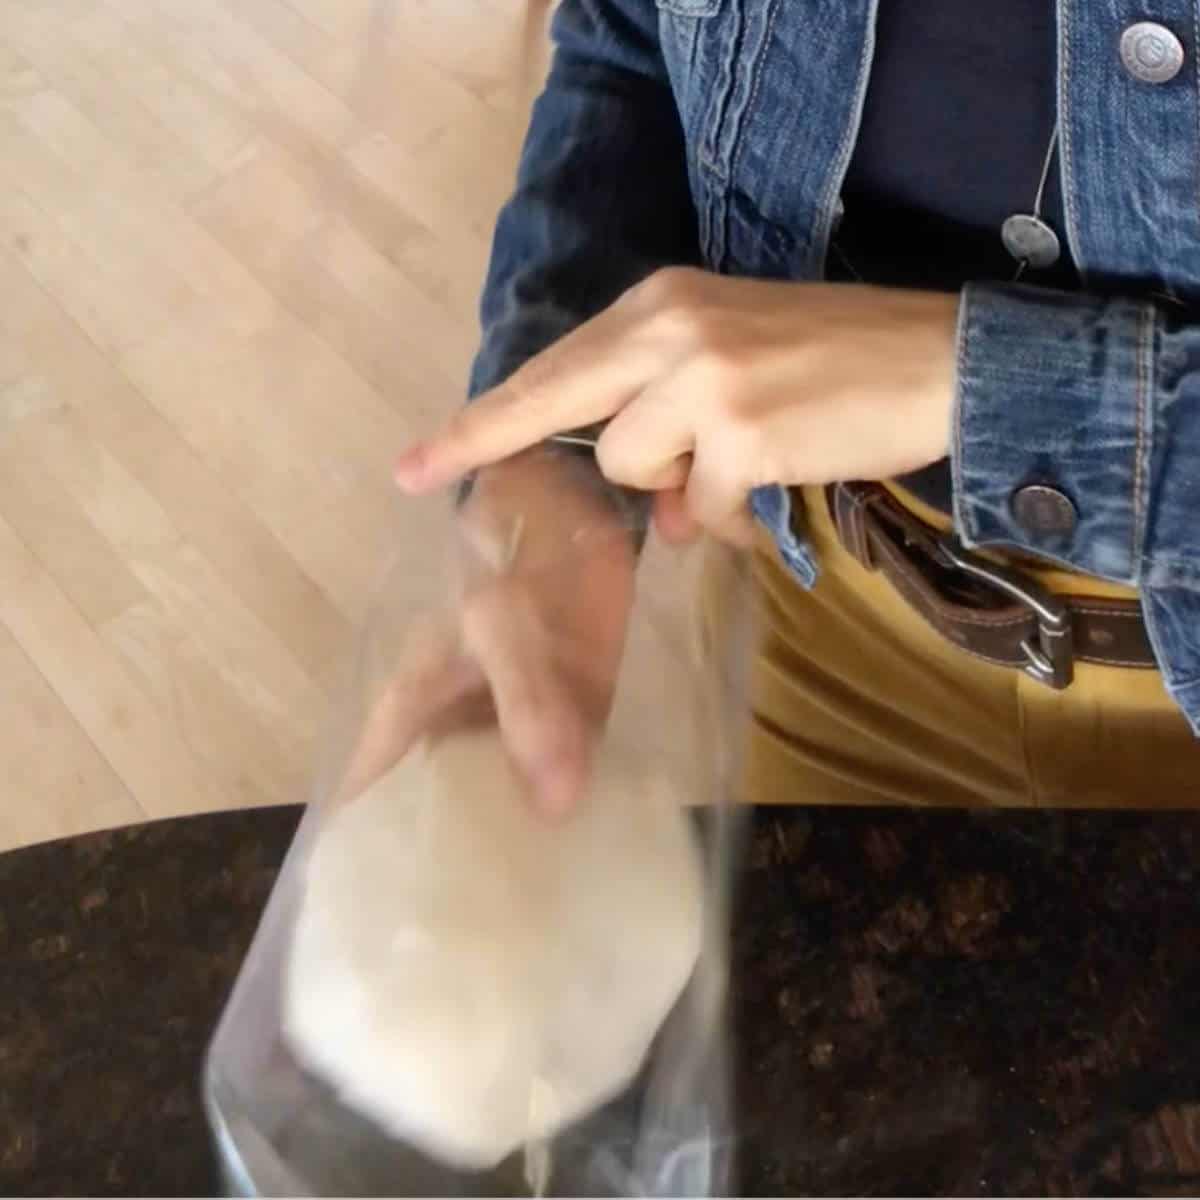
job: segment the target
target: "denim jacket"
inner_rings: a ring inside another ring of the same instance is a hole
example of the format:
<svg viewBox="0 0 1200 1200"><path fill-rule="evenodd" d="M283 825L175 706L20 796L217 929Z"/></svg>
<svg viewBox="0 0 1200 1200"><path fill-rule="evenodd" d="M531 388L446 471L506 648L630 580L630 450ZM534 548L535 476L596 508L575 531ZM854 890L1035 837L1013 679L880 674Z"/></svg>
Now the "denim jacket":
<svg viewBox="0 0 1200 1200"><path fill-rule="evenodd" d="M1125 0L1058 0L1060 159L1067 237L1085 289L1074 294L992 283L968 284L961 296L955 431L951 456L956 531L967 546L1010 548L1136 588L1167 689L1200 734L1200 50L1200 0L1152 0L1148 14ZM501 214L482 302L483 340L470 382L473 395L492 385L659 266L687 263L733 275L796 280L821 279L872 66L876 0L562 0L554 20L555 61L532 118L514 196ZM1185 54L1182 71L1165 82L1146 81L1122 63L1121 34L1137 20L1152 20L1175 35ZM1071 497L1079 516L1070 534L1032 535L1014 518L1010 497L1029 482L1047 483ZM788 493L775 486L757 491L751 501L799 581L811 586L819 570L807 545L791 530Z"/></svg>

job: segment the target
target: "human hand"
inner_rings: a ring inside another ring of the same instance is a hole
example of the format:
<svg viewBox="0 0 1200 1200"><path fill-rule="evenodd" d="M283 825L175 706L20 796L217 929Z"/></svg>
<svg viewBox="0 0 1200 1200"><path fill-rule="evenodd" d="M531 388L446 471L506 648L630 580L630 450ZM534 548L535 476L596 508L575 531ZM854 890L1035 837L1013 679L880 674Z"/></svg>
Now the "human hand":
<svg viewBox="0 0 1200 1200"><path fill-rule="evenodd" d="M405 452L397 464L396 481L414 494L434 489L481 465L499 461L560 432L607 420L596 454L602 471L615 483L656 493L656 522L669 538L686 539L701 527L726 540L744 544L752 528L746 506L748 493L760 484L820 484L849 479L882 479L923 467L948 454L952 416L958 298L952 295L848 285L787 283L727 278L687 269L662 270L516 372L508 381L465 408L438 436Z"/></svg>
<svg viewBox="0 0 1200 1200"><path fill-rule="evenodd" d="M584 481L581 465L551 451L538 450L481 473L461 514L463 584L460 602L448 619L430 619L413 630L392 677L368 715L339 794L346 799L357 795L394 765L416 741L468 727L497 724L516 766L528 779L535 808L552 819L566 815L580 797L590 769L592 751L610 705L633 596L635 557L631 537L595 484Z"/></svg>

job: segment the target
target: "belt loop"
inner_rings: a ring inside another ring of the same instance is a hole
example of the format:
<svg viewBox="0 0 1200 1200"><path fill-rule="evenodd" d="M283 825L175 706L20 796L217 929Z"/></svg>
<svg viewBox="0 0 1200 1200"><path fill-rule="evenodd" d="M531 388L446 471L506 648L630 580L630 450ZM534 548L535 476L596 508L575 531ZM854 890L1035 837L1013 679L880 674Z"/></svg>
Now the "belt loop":
<svg viewBox="0 0 1200 1200"><path fill-rule="evenodd" d="M870 539L866 521L866 512L872 498L872 490L865 485L840 482L827 487L827 498L840 540L858 562L865 568L873 571L878 567L872 553Z"/></svg>

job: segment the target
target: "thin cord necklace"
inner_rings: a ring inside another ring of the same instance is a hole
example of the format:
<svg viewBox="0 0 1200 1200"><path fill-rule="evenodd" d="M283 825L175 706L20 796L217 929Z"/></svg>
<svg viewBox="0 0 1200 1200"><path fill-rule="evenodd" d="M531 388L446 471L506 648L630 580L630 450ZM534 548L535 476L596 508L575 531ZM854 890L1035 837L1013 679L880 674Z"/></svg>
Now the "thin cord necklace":
<svg viewBox="0 0 1200 1200"><path fill-rule="evenodd" d="M1006 250L1018 263L1013 282L1020 280L1027 268L1044 269L1055 264L1061 256L1061 244L1058 236L1042 215L1044 196L1059 137L1059 125L1056 120L1047 149L1031 214L1013 214L1005 220L1001 229L1001 237Z"/></svg>
<svg viewBox="0 0 1200 1200"><path fill-rule="evenodd" d="M1059 261L1062 251L1060 238L1043 216L1043 206L1051 168L1058 145L1060 125L1056 120L1049 139L1031 212L1014 214L1005 219L1001 227L1000 234L1004 247L1017 264L1012 282L1020 281L1027 269L1040 270L1048 268ZM835 236L829 246L855 281L863 283L864 279Z"/></svg>

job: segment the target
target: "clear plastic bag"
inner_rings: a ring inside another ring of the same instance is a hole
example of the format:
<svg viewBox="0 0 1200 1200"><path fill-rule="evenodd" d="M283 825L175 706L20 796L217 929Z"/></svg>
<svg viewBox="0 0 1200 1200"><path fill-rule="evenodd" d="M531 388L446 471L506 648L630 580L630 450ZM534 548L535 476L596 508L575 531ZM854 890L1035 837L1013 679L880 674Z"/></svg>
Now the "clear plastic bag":
<svg viewBox="0 0 1200 1200"><path fill-rule="evenodd" d="M451 496L408 503L407 527L421 529L420 545L405 544L385 574L366 625L352 681L337 711L313 794L211 1046L204 1081L209 1116L229 1192L244 1195L714 1195L731 1190L732 1122L727 1064L726 989L729 896L738 843L738 820L728 800L737 764L742 692L742 645L705 646L694 617L698 556L707 550L670 551L650 541L639 565L595 766L602 770L606 755L644 766L687 806L682 819L699 871L699 934L694 965L627 1083L596 1107L527 1137L497 1164L467 1166L435 1151L428 1136L407 1136L369 1105L346 1101L345 1079L333 1080L296 1041L291 1015L302 919L314 903L315 860L341 815L413 749L394 711L398 683L421 679L419 662L431 646L451 644L456 655L471 657L455 631L471 597L516 573L522 585L557 587L557 603L584 617L595 608L598 629L613 598L597 581L630 547L639 517L626 513L616 522L606 501L545 542L529 562L521 561L521 531L544 519L538 499L498 524L468 520ZM525 888L571 888L552 859L571 835L539 817L511 836L542 839L522 868L513 849L490 866ZM437 738L458 737L466 726L486 729L496 718L484 688L468 688L436 715ZM586 936L602 941L631 936L593 903ZM317 1057L336 1066L348 1028L331 1019ZM611 888L622 887L623 862L611 861ZM533 1091L547 1064L530 1061ZM535 910L544 921L558 920L554 907ZM538 996L552 1012L561 998ZM372 892L363 909L380 907ZM606 802L588 792L585 805Z"/></svg>

